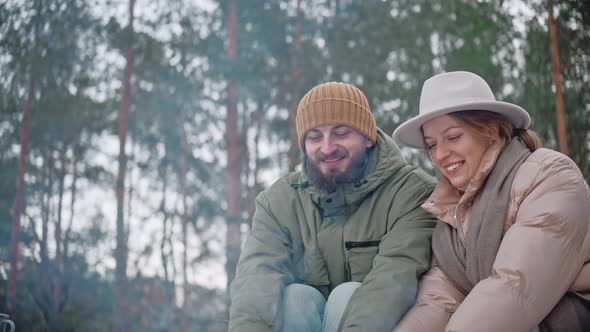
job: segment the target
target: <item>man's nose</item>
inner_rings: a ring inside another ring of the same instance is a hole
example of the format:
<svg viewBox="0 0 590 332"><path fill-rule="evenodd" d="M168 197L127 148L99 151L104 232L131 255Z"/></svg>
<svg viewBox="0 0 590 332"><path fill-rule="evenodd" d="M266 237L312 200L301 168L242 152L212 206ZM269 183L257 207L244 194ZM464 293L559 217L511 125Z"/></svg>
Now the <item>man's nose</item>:
<svg viewBox="0 0 590 332"><path fill-rule="evenodd" d="M329 135L326 135L326 137L324 137L321 143L322 144L321 147L320 151L324 154L327 155L329 155L334 152L337 148L336 143L335 145L332 139Z"/></svg>

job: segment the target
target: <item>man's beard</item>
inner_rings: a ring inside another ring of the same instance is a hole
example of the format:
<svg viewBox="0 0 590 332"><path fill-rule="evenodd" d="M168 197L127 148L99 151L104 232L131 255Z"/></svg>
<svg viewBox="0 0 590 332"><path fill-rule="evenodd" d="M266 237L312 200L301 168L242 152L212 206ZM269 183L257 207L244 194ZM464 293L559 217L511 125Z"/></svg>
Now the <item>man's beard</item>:
<svg viewBox="0 0 590 332"><path fill-rule="evenodd" d="M353 183L361 177L367 162L368 156L366 152L351 160L351 162L347 169L340 173L331 175L323 174L318 164L328 158L334 158L339 152L337 151L330 155L326 155L320 152L319 152L315 162L308 158L307 163L306 163L311 183L322 192L327 193L335 192L341 185ZM348 154L348 152L344 152L344 154Z"/></svg>

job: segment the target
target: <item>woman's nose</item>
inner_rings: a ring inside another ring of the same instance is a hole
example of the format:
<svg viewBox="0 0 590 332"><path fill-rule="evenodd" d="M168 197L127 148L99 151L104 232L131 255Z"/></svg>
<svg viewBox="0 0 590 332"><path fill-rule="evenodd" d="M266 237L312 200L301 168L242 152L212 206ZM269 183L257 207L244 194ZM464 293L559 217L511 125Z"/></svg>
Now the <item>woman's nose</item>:
<svg viewBox="0 0 590 332"><path fill-rule="evenodd" d="M450 152L450 150L443 144L437 144L437 145L434 152L433 159L438 163L442 161L449 156Z"/></svg>

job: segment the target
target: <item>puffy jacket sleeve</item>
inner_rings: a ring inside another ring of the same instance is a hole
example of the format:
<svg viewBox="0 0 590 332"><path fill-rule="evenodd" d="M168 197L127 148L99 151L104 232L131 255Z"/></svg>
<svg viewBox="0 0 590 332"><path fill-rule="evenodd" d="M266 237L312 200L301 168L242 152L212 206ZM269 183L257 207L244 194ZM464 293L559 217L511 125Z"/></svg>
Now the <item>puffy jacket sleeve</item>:
<svg viewBox="0 0 590 332"><path fill-rule="evenodd" d="M432 184L423 177L410 173L391 206L388 232L381 240L378 253L374 258L372 268L363 281L361 286L355 290L348 304L340 324L341 331L391 331L404 314L414 304L417 289L418 279L430 266L431 250L430 244L432 232L436 219L420 207L432 191Z"/></svg>
<svg viewBox="0 0 590 332"><path fill-rule="evenodd" d="M277 330L278 314L282 291L286 285L293 282L290 254L291 243L288 230L280 225L270 209L268 201L263 191L256 199L256 208L253 218L252 230L245 243L237 266L236 277L232 283L229 331L259 332Z"/></svg>
<svg viewBox="0 0 590 332"><path fill-rule="evenodd" d="M525 193L516 192L513 197L523 197L517 212L514 225L505 233L493 266L492 275L477 284L452 316L447 327L447 331L530 331L541 322L564 295L580 271L589 254L590 246L589 230L590 224L590 203L587 187L580 172L572 161L562 155L558 158L539 160L535 166L527 161L521 168L515 180L529 182ZM526 173L521 171L526 164Z"/></svg>
<svg viewBox="0 0 590 332"><path fill-rule="evenodd" d="M456 310L465 297L448 279L442 271L438 267L434 266L421 278L419 285L417 298L415 306L406 314L394 330L396 332L420 332L424 331L435 332L444 330L452 313Z"/></svg>

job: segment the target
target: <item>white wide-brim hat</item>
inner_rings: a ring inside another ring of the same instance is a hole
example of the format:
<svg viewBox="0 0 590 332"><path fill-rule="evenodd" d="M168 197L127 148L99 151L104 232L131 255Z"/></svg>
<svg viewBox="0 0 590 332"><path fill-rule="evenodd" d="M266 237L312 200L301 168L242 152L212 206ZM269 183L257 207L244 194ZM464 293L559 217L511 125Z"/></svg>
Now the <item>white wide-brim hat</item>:
<svg viewBox="0 0 590 332"><path fill-rule="evenodd" d="M522 108L514 104L496 100L489 85L479 76L473 73L464 71L457 71L440 74L432 77L425 81L421 93L419 108L419 115L408 120L397 127L393 134L394 139L398 145L419 149L424 149L423 138L421 128L424 123L438 116L458 111L479 110L489 111L501 114L510 120L514 128L528 128L531 121L529 114Z"/></svg>

